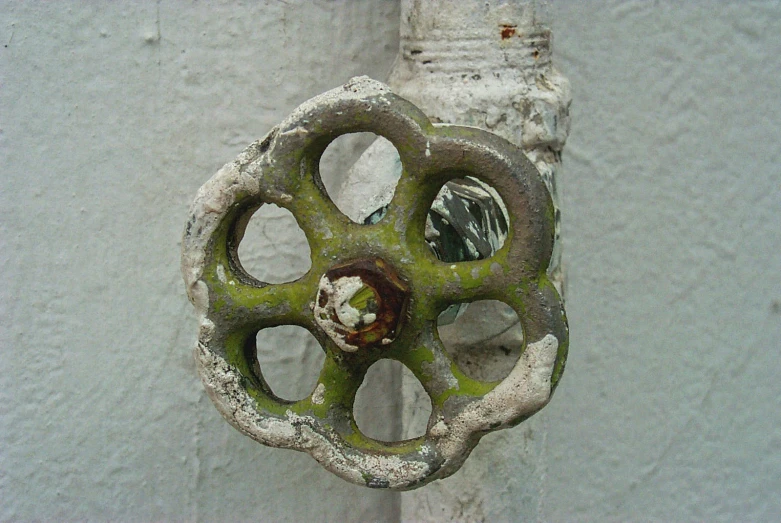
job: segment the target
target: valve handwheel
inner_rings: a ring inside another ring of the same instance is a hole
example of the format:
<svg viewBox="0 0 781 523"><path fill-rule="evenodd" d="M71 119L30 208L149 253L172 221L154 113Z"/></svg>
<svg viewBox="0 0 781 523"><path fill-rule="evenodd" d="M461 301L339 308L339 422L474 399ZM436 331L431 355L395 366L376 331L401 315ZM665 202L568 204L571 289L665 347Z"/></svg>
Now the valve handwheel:
<svg viewBox="0 0 781 523"><path fill-rule="evenodd" d="M379 83L362 76L304 103L262 140L254 143L204 185L195 198L183 240L182 266L188 294L199 315L199 337L194 354L205 388L222 415L241 432L266 445L308 452L325 468L351 482L376 488L411 489L455 473L485 433L518 424L546 405L564 369L569 333L560 297L546 275L554 238L554 215L550 197L537 170L519 149L501 138L475 128L433 125L420 110ZM398 149L404 170L386 214L374 225L360 225L343 215L328 196L319 178L318 161L328 144L342 134L369 131L386 138ZM451 263L439 261L426 244L424 233L427 212L443 183L469 175L493 186L507 207L511 228L504 246L488 259ZM525 346L517 364L504 380L486 383L466 376L443 348L436 329L438 315L452 304L486 299L504 301L516 311L523 329ZM354 397L370 365L386 357L408 366L432 399L432 413L424 436L397 442L376 441L361 433L353 416ZM290 210L308 239L312 255L311 270L294 282L269 285L250 276L241 266L236 251L250 217L264 203L272 203ZM307 398L293 402L275 396L264 379L256 357L255 337L259 330L286 324L303 326L318 340L326 355L315 389Z"/></svg>

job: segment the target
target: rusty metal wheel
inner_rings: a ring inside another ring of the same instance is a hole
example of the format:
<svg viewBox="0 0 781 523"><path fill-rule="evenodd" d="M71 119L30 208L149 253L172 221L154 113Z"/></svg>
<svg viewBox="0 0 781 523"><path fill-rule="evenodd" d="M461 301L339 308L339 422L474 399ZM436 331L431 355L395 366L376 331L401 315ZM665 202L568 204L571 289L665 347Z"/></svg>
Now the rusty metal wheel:
<svg viewBox="0 0 781 523"><path fill-rule="evenodd" d="M198 368L208 393L224 417L241 432L266 445L308 452L327 469L353 483L381 488L407 490L455 473L485 433L517 424L545 406L564 369L569 333L560 298L546 274L553 244L554 218L550 197L536 169L519 149L499 137L474 128L433 125L415 106L393 94L385 85L367 78L358 78L303 104L259 142L254 143L200 188L191 209L183 241L182 267L189 296L199 315ZM386 138L398 149L404 170L386 214L375 224L356 224L340 212L328 196L319 177L318 160L329 143L344 133L368 131ZM449 263L439 261L426 244L424 232L427 213L440 188L450 180L467 176L482 180L495 189L506 204L510 221L507 241L493 256L480 260ZM468 378L445 351L435 329L438 315L452 304L486 299L503 301L515 310L524 330L525 348L509 376L496 383ZM433 409L425 436L395 443L374 440L361 433L352 414L355 395L370 365L386 357L406 364L430 395ZM242 267L236 251L250 216L267 202L289 209L306 235L312 253L311 268L301 279L285 284L268 284L251 277ZM309 396L295 403L275 396L265 381L255 354L255 335L259 330L285 324L304 326L318 341L327 356L316 386Z"/></svg>

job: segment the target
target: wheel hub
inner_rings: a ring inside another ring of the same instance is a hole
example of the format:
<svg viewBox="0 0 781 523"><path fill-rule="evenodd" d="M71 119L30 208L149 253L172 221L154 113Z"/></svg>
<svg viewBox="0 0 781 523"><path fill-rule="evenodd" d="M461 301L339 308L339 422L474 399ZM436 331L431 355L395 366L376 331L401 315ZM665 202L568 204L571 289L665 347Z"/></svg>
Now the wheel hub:
<svg viewBox="0 0 781 523"><path fill-rule="evenodd" d="M321 277L314 309L314 317L319 326L326 332L339 348L347 352L354 352L361 348L365 348L388 345L396 338L401 328L409 296L409 288L401 279L393 268L382 259L375 258L357 260L332 267Z"/></svg>

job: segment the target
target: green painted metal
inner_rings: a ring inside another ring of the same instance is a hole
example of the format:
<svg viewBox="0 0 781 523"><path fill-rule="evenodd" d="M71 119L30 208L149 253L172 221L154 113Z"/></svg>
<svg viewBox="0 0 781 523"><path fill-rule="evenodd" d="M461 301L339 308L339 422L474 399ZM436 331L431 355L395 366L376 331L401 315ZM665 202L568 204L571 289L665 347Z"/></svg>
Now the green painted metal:
<svg viewBox="0 0 781 523"><path fill-rule="evenodd" d="M490 299L504 301L516 311L523 327L526 343L553 335L559 344L550 382L551 393L563 372L568 346L566 318L558 295L545 274L553 246L554 220L551 199L537 171L521 151L507 141L478 129L452 126L435 126L414 106L375 82L359 79L303 105L263 140L255 143L200 191L185 234L183 264L190 297L203 314L199 349L225 361L252 402L259 420L305 419L309 429L334 446L349 465L333 464L311 452L324 465L347 479L376 487L409 489L455 472L485 431L513 425L532 414L517 415L468 437L460 456L450 456L439 448L432 426L457 419L467 406L480 403L501 382L484 382L467 377L450 358L437 337L436 317L453 303ZM370 257L380 259L392 267L409 288L409 303L398 336L388 344L372 344L352 353L341 350L313 319L312 310L321 277L334 266ZM342 214L328 196L318 175L319 158L329 143L342 134L368 131L385 137L398 149L404 170L386 214L373 225L356 224ZM439 189L449 180L471 176L494 187L507 207L510 224L505 246L486 259L453 263L440 262L431 251L423 234L427 213ZM426 436L403 442L381 442L363 435L351 414L355 396L368 368L382 357L397 360L409 368L432 398L433 411ZM272 285L256 280L243 269L236 253L251 214L266 202L289 209L306 235L312 255L310 272L294 282ZM261 329L286 324L298 325L311 331L327 355L314 393L294 403L277 397L266 383L256 357L254 336ZM416 472L381 475L361 460L368 457L384 460L396 455L402 464L416 464ZM297 441L313 441L300 435L281 445L272 437L260 436L223 412L239 428L264 443L295 448ZM207 304L198 297L202 284L208 291ZM311 451L304 442L298 450Z"/></svg>

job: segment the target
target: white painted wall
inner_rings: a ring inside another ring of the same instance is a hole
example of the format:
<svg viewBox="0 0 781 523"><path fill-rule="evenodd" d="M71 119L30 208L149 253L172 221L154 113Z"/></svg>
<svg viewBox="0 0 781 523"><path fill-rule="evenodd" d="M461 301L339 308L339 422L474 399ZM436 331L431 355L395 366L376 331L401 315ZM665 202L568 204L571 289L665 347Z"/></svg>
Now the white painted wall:
<svg viewBox="0 0 781 523"><path fill-rule="evenodd" d="M0 244L0 521L71 519L117 520L397 520L407 496L356 488L331 476L304 455L261 447L226 425L203 393L190 356L196 326L179 277L179 241L190 200L200 183L305 99L360 73L383 79L397 49L398 5L391 1L224 3L161 2L73 4L3 3L0 14ZM480 484L473 499L448 499L449 507L416 508L421 517L463 508L464 517L502 521L530 515L539 520L778 520L781 516L781 414L777 406L781 391L781 225L781 8L775 3L694 2L685 4L637 2L557 2L547 8L555 34L554 58L573 86L572 127L559 184L563 199L565 259L572 344L567 372L553 400L533 426L487 436L466 465ZM499 440L519 436L545 441L534 481L512 454L496 454Z"/></svg>

